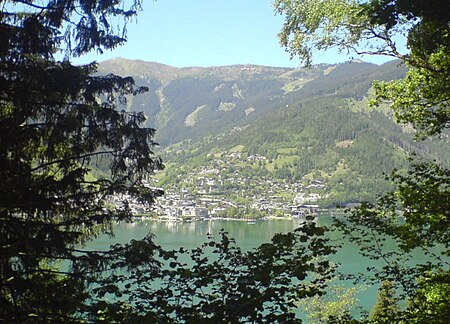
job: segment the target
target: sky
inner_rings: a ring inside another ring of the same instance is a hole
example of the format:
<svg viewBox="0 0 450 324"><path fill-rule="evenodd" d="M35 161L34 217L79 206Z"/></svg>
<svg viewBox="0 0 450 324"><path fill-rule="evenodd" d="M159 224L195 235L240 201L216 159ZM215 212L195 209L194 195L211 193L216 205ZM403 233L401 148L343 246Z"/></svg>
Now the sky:
<svg viewBox="0 0 450 324"><path fill-rule="evenodd" d="M75 60L76 63L100 62L104 60L119 57L156 62L178 67L197 66L207 67L240 64L252 64L285 67L297 67L302 66L300 60L295 58L291 60L289 54L278 43L277 35L283 25L283 18L275 13L272 6L272 0L162 0L152 1L148 0L143 2L143 12L140 12L137 21L133 21L128 24L127 43L111 51L105 51L103 55L92 53ZM324 53L318 53L313 59L313 64L324 63L338 63L347 61L352 58L348 55L340 54L335 51L328 51ZM366 57L362 60L380 64L387 60L373 57Z"/></svg>

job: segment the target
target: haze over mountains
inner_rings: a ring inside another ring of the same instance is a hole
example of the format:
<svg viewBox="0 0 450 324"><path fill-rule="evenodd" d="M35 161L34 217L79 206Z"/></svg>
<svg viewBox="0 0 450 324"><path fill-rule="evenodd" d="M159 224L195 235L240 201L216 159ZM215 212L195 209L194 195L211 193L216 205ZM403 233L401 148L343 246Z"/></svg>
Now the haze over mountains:
<svg viewBox="0 0 450 324"><path fill-rule="evenodd" d="M322 64L306 69L298 69L249 65L241 65L205 68L196 67L178 68L156 63L121 59L115 59L103 62L99 66L99 73L110 73L134 77L137 84L148 86L149 92L129 99L127 109L144 112L148 117L148 125L157 129L156 141L161 144L165 160L168 165L167 176L172 168L178 168L177 180L164 178L162 182L168 187L173 186L180 182L180 177L213 163L212 159L226 156L227 152L237 151L245 157L236 162L232 167L250 167L255 177L268 177L289 182L320 180L326 184L324 203L328 205L370 198L388 189L382 174L406 165L406 151L415 151L437 159L448 159L449 153L441 142L415 143L410 133L393 122L386 108L369 108L367 99L370 94L373 80L390 80L402 77L407 69L396 60L380 66L359 61L331 65ZM245 159L254 154L265 158L257 165Z"/></svg>

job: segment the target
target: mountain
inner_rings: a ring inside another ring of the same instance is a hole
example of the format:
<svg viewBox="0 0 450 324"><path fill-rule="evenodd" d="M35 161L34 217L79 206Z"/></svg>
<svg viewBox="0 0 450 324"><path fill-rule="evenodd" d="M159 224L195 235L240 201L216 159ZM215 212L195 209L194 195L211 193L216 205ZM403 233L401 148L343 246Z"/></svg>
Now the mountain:
<svg viewBox="0 0 450 324"><path fill-rule="evenodd" d="M299 183L306 187L314 182L323 184L316 194L324 206L372 198L390 188L382 174L406 165L406 151L413 151L442 160L450 156L446 143L415 143L410 132L394 123L386 107L369 108L367 104L373 80L390 80L402 77L406 70L405 66L393 61L380 66L359 61L354 61L341 64L320 64L307 69L241 65L203 68L199 67L177 68L157 63L120 59L101 62L98 73L110 73L134 77L137 84L148 86L149 92L129 99L127 109L144 112L148 117L148 125L157 129L156 140L161 144L163 157L168 167L164 173L158 176L161 185L179 190L181 182L185 188L196 182L198 187L191 187L192 192L205 191L198 179L200 171L215 170L222 175L232 171L242 176L234 184L218 179L209 194L232 196L243 188L242 182L255 181L255 185L249 184L240 196L250 204L250 196L262 195L250 190L254 186L264 187L260 179L270 179L287 183ZM287 196L292 197L302 194L297 188ZM311 190L304 189L304 194L312 194Z"/></svg>

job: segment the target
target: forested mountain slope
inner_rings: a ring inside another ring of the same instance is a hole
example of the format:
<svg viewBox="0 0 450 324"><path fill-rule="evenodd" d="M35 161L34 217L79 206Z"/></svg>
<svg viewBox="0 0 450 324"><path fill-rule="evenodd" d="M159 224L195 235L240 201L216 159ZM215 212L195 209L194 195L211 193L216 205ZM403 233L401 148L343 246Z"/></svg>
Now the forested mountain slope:
<svg viewBox="0 0 450 324"><path fill-rule="evenodd" d="M325 206L371 198L388 190L388 185L384 180L384 175L395 168L401 168L405 165L407 156L405 151L413 151L442 160L448 159L449 154L446 143L414 143L412 135L408 131L394 123L383 107L375 109L369 108L367 102L373 80L390 80L402 77L407 69L396 61L379 66L358 61L334 65L320 64L307 69L282 68L246 65L204 68L177 68L155 63L117 59L100 63L100 73L114 73L133 76L138 84L149 86L149 91L130 100L128 109L144 111L148 118L148 125L157 128L157 141L161 144L163 157L168 167L160 179L166 187L175 186L184 181L201 168L211 167L211 159L223 159L229 153L237 150L242 158L221 168L232 168L245 173L248 178L268 178L291 183L318 180L326 184L321 194L321 201ZM263 157L256 163L249 163L249 157L254 155ZM232 189L237 191L241 188L237 185Z"/></svg>

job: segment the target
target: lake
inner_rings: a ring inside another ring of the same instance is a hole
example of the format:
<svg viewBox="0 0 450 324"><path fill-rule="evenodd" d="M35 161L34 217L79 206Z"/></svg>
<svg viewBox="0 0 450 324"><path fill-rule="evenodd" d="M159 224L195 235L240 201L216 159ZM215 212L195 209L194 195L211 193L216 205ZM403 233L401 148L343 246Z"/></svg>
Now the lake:
<svg viewBox="0 0 450 324"><path fill-rule="evenodd" d="M297 227L302 221L294 219L285 219L281 220L271 220L248 223L244 221L227 221L223 220L188 222L161 222L150 220L137 220L132 223L123 223L115 225L115 237L111 238L105 235L101 236L89 244L89 248L96 249L106 249L113 243L126 243L133 239L142 239L150 232L156 235L155 242L167 250L176 249L180 247L191 248L197 247L206 241L208 232L217 237L220 230L224 229L236 242L239 247L244 250L249 250L263 243L270 241L274 234L289 232ZM355 273L363 270L368 266L376 264L360 256L357 252L358 248L351 243L344 240L344 247L332 259L342 264L341 270L347 273ZM356 296L359 300L358 304L366 310L370 310L376 299L377 287L367 287ZM329 215L321 215L315 219L319 225L330 225L333 218ZM330 239L341 239L340 235L336 233L330 233ZM346 281L343 285L350 287L354 284Z"/></svg>

